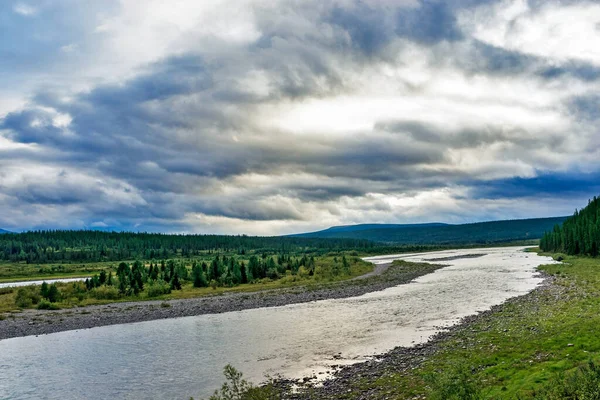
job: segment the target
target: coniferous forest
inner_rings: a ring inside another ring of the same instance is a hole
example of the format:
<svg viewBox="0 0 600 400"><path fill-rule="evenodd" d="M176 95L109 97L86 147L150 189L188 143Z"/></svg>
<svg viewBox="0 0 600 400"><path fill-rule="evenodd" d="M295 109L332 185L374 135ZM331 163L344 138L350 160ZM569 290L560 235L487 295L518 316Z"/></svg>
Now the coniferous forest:
<svg viewBox="0 0 600 400"><path fill-rule="evenodd" d="M540 241L540 248L545 251L554 252L562 252L571 255L587 255L595 257L599 255L600 247L600 198L594 197L583 210L575 211L574 215L563 222L562 226L555 225L552 231L545 234Z"/></svg>
<svg viewBox="0 0 600 400"><path fill-rule="evenodd" d="M193 257L201 254L222 253L235 253L243 255L250 250L257 252L282 252L287 253L324 252L373 248L377 244L363 239L333 239L311 238L233 236L217 235L178 235L143 233L88 231L60 231L33 231L24 233L0 235L0 261L36 263L69 262L90 262L144 259L148 260L181 257Z"/></svg>

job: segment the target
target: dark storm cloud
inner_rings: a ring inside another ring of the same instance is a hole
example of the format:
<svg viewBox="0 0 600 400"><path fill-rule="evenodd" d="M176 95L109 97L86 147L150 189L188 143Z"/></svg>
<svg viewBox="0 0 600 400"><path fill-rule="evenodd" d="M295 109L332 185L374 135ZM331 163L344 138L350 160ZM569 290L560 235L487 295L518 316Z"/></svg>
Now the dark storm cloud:
<svg viewBox="0 0 600 400"><path fill-rule="evenodd" d="M463 35L457 25L456 17L454 11L448 3L444 1L439 1L423 0L419 7L404 9L398 12L396 19L395 33L400 36L409 38L419 43L430 45L442 41L454 41L462 39Z"/></svg>
<svg viewBox="0 0 600 400"><path fill-rule="evenodd" d="M586 95L584 96L578 96L570 100L568 106L571 112L575 114L580 118L584 120L596 122L600 121L600 95Z"/></svg>
<svg viewBox="0 0 600 400"><path fill-rule="evenodd" d="M349 34L351 41L351 46L370 56L376 53L389 43L392 37L392 33L387 24L385 10L372 8L361 2L357 2L356 6L351 9L345 9L338 6L333 8L329 17L329 22L342 28Z"/></svg>
<svg viewBox="0 0 600 400"><path fill-rule="evenodd" d="M569 138L550 131L541 138L519 126L508 127L501 122L481 130L461 121L458 127L441 127L428 122L428 116L400 112L374 120L373 128L333 133L325 129L300 133L279 113L315 100L334 100L338 97L357 95L384 71L393 70L387 83L413 89L398 89L397 98L430 95L419 83L412 83L411 71L394 72L396 68L410 66L413 56L402 53L409 47L423 52L425 74L435 76L442 67L454 68L469 77L504 78L516 77L552 81L569 77L592 83L600 77L600 70L592 64L568 62L559 63L486 44L464 34L456 16L461 10L490 2L468 1L382 4L373 1L289 3L253 9L258 38L254 41L229 43L224 39L207 39L219 44L202 49L203 40L189 44L182 39L170 44L177 50L128 72L127 78L86 81L85 90L70 91L47 83L28 95L28 103L0 119L0 139L9 139L12 145L0 149L0 169L28 177L21 180L9 180L0 189L8 204L34 216L68 208L71 216L87 226L121 229L182 231L194 226L188 214L247 221L295 221L321 223L305 210L325 210L333 216L344 214L343 201L356 201L353 210L392 212L390 204L368 198L371 194L415 196L424 192L461 186L472 187L475 198L499 197L512 199L530 195L528 185L544 192L554 184L562 188L563 181L544 176L538 181L511 179L484 182L473 178L471 169L453 166L451 151L478 151L500 144L509 148L502 158L529 164L536 163L534 152L556 153ZM57 30L51 21L23 17L0 27L0 83L15 69L34 70L37 63L66 72L54 59L62 47L77 42L81 51L70 56L71 68L87 55L94 56L94 44L101 42L100 35L69 19L63 24L75 27L71 35ZM597 120L599 102L596 96L582 96L572 101L569 111L588 120ZM51 46L33 41L27 30L50 35ZM46 177L30 176L22 172L45 166L53 167ZM282 118L285 128L271 126L261 119ZM5 4L0 7L0 20L13 9ZM593 191L591 180L583 180L581 186ZM318 113L305 118L325 119L330 116ZM23 34L10 44L8 36ZM81 175L55 173L64 169ZM503 167L481 167L492 172ZM68 18L81 17L79 9ZM54 13L49 18L64 18Z"/></svg>
<svg viewBox="0 0 600 400"><path fill-rule="evenodd" d="M508 179L474 182L470 183L472 190L472 196L475 198L516 198L542 196L555 196L563 198L571 196L578 196L593 193L600 193L600 173L541 173L533 178L523 178L517 177Z"/></svg>

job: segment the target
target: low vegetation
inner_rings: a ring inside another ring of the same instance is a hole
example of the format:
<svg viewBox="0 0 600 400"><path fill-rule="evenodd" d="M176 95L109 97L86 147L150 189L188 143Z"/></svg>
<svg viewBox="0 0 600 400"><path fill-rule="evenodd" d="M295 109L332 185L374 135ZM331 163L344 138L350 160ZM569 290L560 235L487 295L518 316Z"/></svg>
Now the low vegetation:
<svg viewBox="0 0 600 400"><path fill-rule="evenodd" d="M347 398L351 398L369 387L376 387L390 399L400 399L420 396L432 399L542 399L544 393L577 393L577 389L591 394L584 387L588 381L594 381L600 359L600 338L598 334L600 299L600 259L554 255L564 260L563 264L544 265L540 269L554 276L555 284L544 290L505 304L499 311L488 315L458 331L448 339L440 342L438 351L416 369L405 371L393 371L374 380L367 379L357 380ZM583 394L570 396L546 398L582 399L595 398Z"/></svg>
<svg viewBox="0 0 600 400"><path fill-rule="evenodd" d="M543 265L540 269L553 276L554 284L542 290L509 302L497 310L459 329L437 344L437 350L416 368L389 367L383 375L358 377L349 383L347 389L334 397L341 399L355 399L368 392L372 398L400 399L417 398L437 400L519 399L551 400L566 399L577 400L600 399L600 336L597 331L600 324L600 259L554 254L555 259L563 259L563 264ZM237 398L268 399L268 397L246 397L242 394ZM320 398L317 391L306 398Z"/></svg>
<svg viewBox="0 0 600 400"><path fill-rule="evenodd" d="M274 386L272 381L259 387L255 386L243 379L243 374L230 365L224 367L224 373L226 380L221 389L216 391L208 400L280 400L283 394L276 386Z"/></svg>
<svg viewBox="0 0 600 400"><path fill-rule="evenodd" d="M222 293L226 291L248 291L300 285L310 285L343 280L364 274L372 270L373 266L354 255L340 254L321 256L304 255L293 256L285 253L272 256L264 254L259 257L253 255L248 258L224 255L215 257L211 260L187 260L181 259L143 262L137 261L132 263L122 262L115 266L110 266L84 281L48 285L44 282L41 287L35 285L18 288L8 288L0 290L0 312L28 308L53 309L121 301L186 298Z"/></svg>

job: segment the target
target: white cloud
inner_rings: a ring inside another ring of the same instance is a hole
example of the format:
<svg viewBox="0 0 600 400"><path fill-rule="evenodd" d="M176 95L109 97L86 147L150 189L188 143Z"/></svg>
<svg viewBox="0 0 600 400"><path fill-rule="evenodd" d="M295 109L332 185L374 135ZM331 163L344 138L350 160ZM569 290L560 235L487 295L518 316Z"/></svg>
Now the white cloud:
<svg viewBox="0 0 600 400"><path fill-rule="evenodd" d="M56 39L51 54L64 63L32 72L20 92L0 96L0 119L14 111L0 135L0 210L18 206L20 211L0 218L0 227L60 226L68 220L71 226L154 226L168 230L196 232L273 234L315 229L329 225L369 222L460 222L469 220L562 214L559 202L546 209L547 199L473 199L469 182L535 177L541 172L597 171L600 148L598 129L571 109L572 98L598 94L600 82L591 79L584 81L567 73L550 79L538 73L543 69L576 60L599 64L597 33L591 28L600 15L597 4L549 2L533 10L526 1L508 1L461 12L458 20L466 38L424 45L386 31L378 36L379 25L361 27L358 39L329 21L333 2L292 3L283 1L241 0L234 5L224 0L191 1L121 0L115 8L88 16L92 26L79 37ZM495 70L485 63L480 41L515 53L516 63ZM369 0L359 7L354 0L334 2L355 12L366 4L383 8L389 25L397 5L415 7L415 1ZM362 40L366 47L373 37L384 40L383 54L358 51L353 45ZM540 57L520 64L523 54Z"/></svg>
<svg viewBox="0 0 600 400"><path fill-rule="evenodd" d="M485 5L473 10L465 11L460 18L462 27L479 40L492 45L561 62L572 60L584 61L600 65L600 5L596 2L565 3L554 1L545 1L539 7L531 8L526 0L506 0L493 6Z"/></svg>
<svg viewBox="0 0 600 400"><path fill-rule="evenodd" d="M14 5L13 10L15 13L28 17L37 14L38 10L34 7L30 5L23 3L18 3Z"/></svg>
<svg viewBox="0 0 600 400"><path fill-rule="evenodd" d="M65 45L61 47L61 51L65 53L71 53L77 50L79 45L72 43L71 44Z"/></svg>

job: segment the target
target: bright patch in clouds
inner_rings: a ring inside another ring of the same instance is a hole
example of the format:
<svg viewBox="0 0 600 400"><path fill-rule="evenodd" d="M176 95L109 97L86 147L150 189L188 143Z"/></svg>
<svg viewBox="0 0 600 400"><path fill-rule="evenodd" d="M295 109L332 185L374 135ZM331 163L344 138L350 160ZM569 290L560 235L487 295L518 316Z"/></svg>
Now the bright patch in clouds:
<svg viewBox="0 0 600 400"><path fill-rule="evenodd" d="M600 5L596 2L581 2L563 3L555 1L540 2L540 7L530 6L527 0L508 0L495 5L484 5L474 11L466 12L464 16L464 23L475 38L495 46L538 56L561 62L573 60L585 61L600 65L600 49L598 45L600 38Z"/></svg>
<svg viewBox="0 0 600 400"><path fill-rule="evenodd" d="M0 67L0 211L0 228L12 230L47 228L94 228L179 232L277 234L313 230L333 225L359 223L473 222L482 220L566 215L599 192L600 161L600 5L591 1L360 1L356 0L291 2L258 0L224 1L111 0L88 3L73 1L35 3L9 0L0 5L8 17L5 36L17 39L0 41L0 53L12 55Z"/></svg>
<svg viewBox="0 0 600 400"><path fill-rule="evenodd" d="M14 12L23 16L31 16L37 13L37 9L34 7L24 3L16 3L13 8Z"/></svg>

